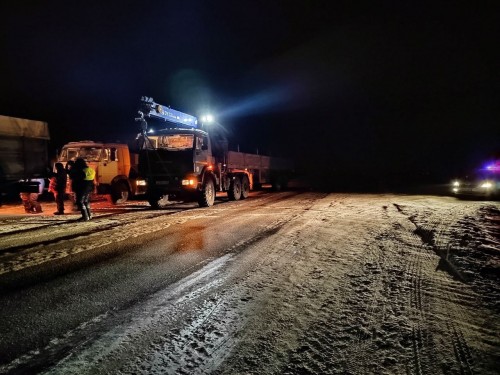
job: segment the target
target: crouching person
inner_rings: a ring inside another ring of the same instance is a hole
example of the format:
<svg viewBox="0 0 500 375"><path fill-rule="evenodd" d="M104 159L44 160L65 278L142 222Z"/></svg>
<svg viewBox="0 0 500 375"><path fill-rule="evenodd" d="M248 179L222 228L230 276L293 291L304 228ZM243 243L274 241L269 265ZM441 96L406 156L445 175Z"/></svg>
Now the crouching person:
<svg viewBox="0 0 500 375"><path fill-rule="evenodd" d="M34 214L43 212L41 205L38 201L38 196L43 193L45 183L43 178L28 178L19 182L20 190L20 196L26 213L32 213Z"/></svg>

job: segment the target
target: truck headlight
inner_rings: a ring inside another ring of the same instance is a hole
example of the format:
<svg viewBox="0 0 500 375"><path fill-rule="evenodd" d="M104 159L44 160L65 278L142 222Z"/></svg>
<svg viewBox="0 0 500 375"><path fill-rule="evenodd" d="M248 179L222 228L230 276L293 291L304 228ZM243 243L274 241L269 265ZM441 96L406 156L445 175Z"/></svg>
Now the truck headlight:
<svg viewBox="0 0 500 375"><path fill-rule="evenodd" d="M460 186L460 182L458 181L454 181L452 185L454 186L452 187L459 187Z"/></svg>
<svg viewBox="0 0 500 375"><path fill-rule="evenodd" d="M182 185L184 186L191 187L195 187L197 184L197 179L195 178L190 178L186 179L183 179L182 181Z"/></svg>
<svg viewBox="0 0 500 375"><path fill-rule="evenodd" d="M138 186L146 186L147 184L146 180L140 179L136 180L137 187Z"/></svg>
<svg viewBox="0 0 500 375"><path fill-rule="evenodd" d="M491 182L487 181L485 182L484 182L479 186L482 188L488 189L492 188L493 184Z"/></svg>

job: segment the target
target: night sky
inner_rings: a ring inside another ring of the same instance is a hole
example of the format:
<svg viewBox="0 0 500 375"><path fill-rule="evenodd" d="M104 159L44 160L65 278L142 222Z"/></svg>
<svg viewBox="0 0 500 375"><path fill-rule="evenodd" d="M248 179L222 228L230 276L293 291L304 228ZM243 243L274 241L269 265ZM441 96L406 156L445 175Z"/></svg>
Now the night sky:
<svg viewBox="0 0 500 375"><path fill-rule="evenodd" d="M498 153L500 149L499 21L495 2L440 2L272 1L122 1L118 2L26 1L2 2L0 32L0 115L48 121L51 133L51 148L55 150L67 142L86 139L131 141L138 131L138 124L133 121L141 96L151 96L157 102L196 116L211 111L229 132L231 144L242 151L293 157L298 171L309 178L322 179L334 187L353 186L364 180L368 187L388 188L401 184L440 183Z"/></svg>

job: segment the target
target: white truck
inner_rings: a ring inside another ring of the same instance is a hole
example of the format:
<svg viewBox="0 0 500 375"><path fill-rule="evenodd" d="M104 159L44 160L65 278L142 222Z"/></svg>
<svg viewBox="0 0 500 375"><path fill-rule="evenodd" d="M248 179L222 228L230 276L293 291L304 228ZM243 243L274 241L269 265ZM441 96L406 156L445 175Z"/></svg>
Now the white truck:
<svg viewBox="0 0 500 375"><path fill-rule="evenodd" d="M58 159L65 167L69 160L75 161L78 158L82 158L96 171L95 184L96 185L95 194L109 194L113 203L123 203L138 192L137 187L137 154L131 153L127 144L119 143L105 143L87 140L76 142L70 142L64 145L59 154Z"/></svg>

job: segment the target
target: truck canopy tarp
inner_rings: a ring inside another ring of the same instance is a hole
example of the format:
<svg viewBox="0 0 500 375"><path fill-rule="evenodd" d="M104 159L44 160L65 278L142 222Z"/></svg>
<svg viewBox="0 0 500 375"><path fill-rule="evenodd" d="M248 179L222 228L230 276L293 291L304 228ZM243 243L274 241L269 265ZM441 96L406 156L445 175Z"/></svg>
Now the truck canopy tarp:
<svg viewBox="0 0 500 375"><path fill-rule="evenodd" d="M17 118L5 116L0 116L0 135L5 136L21 137L43 139L48 140L50 139L48 127L48 124L45 122L33 120Z"/></svg>

